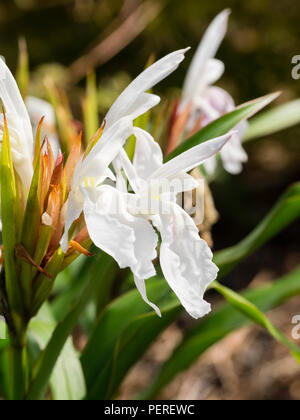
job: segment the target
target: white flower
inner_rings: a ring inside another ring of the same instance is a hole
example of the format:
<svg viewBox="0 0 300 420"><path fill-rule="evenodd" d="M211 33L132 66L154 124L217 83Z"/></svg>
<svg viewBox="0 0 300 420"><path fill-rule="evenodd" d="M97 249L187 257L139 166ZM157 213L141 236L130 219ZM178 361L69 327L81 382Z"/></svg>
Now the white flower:
<svg viewBox="0 0 300 420"><path fill-rule="evenodd" d="M187 130L192 131L201 117L201 127L206 125L225 114L232 111L235 107L233 99L227 92L222 89L212 86L222 75L225 68L223 62L214 58L219 47L226 33L230 11L225 9L212 22L203 37L187 74L184 85L181 104L179 112L183 111L187 106L191 106L191 111L187 125ZM246 121L236 127L237 132L228 143L221 151L221 156L224 168L230 173L236 174L242 171L242 164L247 161L247 155L242 146L242 138L248 126ZM205 167L208 173L213 173L216 168L216 158L214 157L205 163Z"/></svg>
<svg viewBox="0 0 300 420"><path fill-rule="evenodd" d="M33 159L33 152L34 146L32 129L29 116L16 82L10 71L1 57L0 59L0 97L5 109L10 139L12 159L15 168L23 184L26 194L29 190L33 173L33 167L32 163ZM0 116L0 136L3 137L4 119L2 113Z"/></svg>
<svg viewBox="0 0 300 420"><path fill-rule="evenodd" d="M160 252L160 263L165 278L187 311L195 318L202 317L210 311L210 305L202 299L208 285L216 278L218 270L212 260L212 253L206 242L202 240L192 219L176 202L177 195L184 191L194 189L198 183L186 173L217 153L232 136L228 135L207 142L193 148L165 164L160 147L149 134L135 127L134 132L136 139L136 149L133 164L129 160L125 152L121 152L115 163L117 174L117 183L119 190L107 185L96 188L86 188L82 191L85 195L84 214L90 237L97 246L115 258L121 268L130 267L134 275L135 283L143 298L160 315L159 309L147 299L145 280L155 275L153 260L157 254L158 237L154 227L160 232L162 241ZM126 182L122 174L122 167L129 181L134 193L127 193Z"/></svg>
<svg viewBox="0 0 300 420"><path fill-rule="evenodd" d="M37 129L42 117L44 117L43 126L43 130L41 138L42 142L46 134L50 143L55 160L58 156L60 149L59 140L56 131L56 121L54 109L50 103L37 97L29 96L26 99L26 104L31 120L34 133Z"/></svg>
<svg viewBox="0 0 300 420"><path fill-rule="evenodd" d="M92 182L95 186L104 182L107 177L114 178L113 174L108 167L116 157L121 150L125 142L132 133L132 128L133 120L140 116L159 103L160 99L158 96L147 93L147 91L177 69L179 65L184 59L184 53L189 49L184 49L171 53L155 63L139 75L122 93L117 99L112 106L105 117L105 126L102 137L98 143L89 154L85 160L81 159L76 168L72 184L70 195L66 204L67 212L66 216L65 231L61 243L62 249L66 252L68 245L68 236L69 230L74 221L79 217L83 209L83 197L80 188Z"/></svg>

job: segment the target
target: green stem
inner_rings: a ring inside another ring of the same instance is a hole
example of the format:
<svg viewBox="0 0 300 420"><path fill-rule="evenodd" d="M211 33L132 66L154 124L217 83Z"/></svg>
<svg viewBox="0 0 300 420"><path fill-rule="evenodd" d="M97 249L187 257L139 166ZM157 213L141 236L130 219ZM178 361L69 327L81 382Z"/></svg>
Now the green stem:
<svg viewBox="0 0 300 420"><path fill-rule="evenodd" d="M27 381L27 371L26 367L27 363L26 347L24 343L24 345L11 344L9 351L9 359L11 376L10 377L10 400L23 400L25 393Z"/></svg>

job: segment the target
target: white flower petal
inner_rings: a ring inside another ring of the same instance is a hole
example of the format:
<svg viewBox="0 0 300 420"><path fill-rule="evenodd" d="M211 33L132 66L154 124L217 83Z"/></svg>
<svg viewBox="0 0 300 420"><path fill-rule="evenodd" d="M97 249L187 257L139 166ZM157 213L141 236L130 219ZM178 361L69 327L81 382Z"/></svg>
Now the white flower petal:
<svg viewBox="0 0 300 420"><path fill-rule="evenodd" d="M166 56L152 65L139 75L122 93L112 106L105 118L106 124L108 128L119 119L125 116L129 116L133 119L142 114L158 103L158 97L145 95L146 92L157 84L178 68L179 64L184 60L184 54L187 50L187 49L174 52Z"/></svg>
<svg viewBox="0 0 300 420"><path fill-rule="evenodd" d="M12 158L19 176L22 181L26 191L28 192L30 186L33 173L32 158L33 160L33 138L32 129L29 116L16 82L10 71L3 60L0 57L0 96L6 111L9 133L13 136L12 147ZM2 115L0 126L1 136L3 131L3 117ZM17 161L16 156L18 156Z"/></svg>
<svg viewBox="0 0 300 420"><path fill-rule="evenodd" d="M135 284L144 301L151 307L153 308L159 317L161 317L161 313L159 309L156 305L149 301L149 300L147 296L146 288L145 284L145 280L139 278L135 276L134 277Z"/></svg>
<svg viewBox="0 0 300 420"><path fill-rule="evenodd" d="M189 102L193 100L196 94L197 95L207 87L207 78L205 78L207 62L215 56L218 49L225 36L227 30L228 18L230 11L228 10L224 10L213 20L203 37L201 42L194 57L185 80L183 92L183 99L185 102Z"/></svg>
<svg viewBox="0 0 300 420"><path fill-rule="evenodd" d="M232 136L232 134L228 134L223 136L210 140L192 148L171 160L165 164L151 175L151 179L168 179L175 176L179 173L184 172L188 172L201 164L211 157L217 154L222 148L230 139Z"/></svg>
<svg viewBox="0 0 300 420"><path fill-rule="evenodd" d="M118 154L128 138L132 133L133 126L130 118L125 117L118 120L102 134L102 136L83 162L82 161L81 167L83 172L89 173L89 169L93 163L95 159L101 159L101 165L99 160L96 166L98 166L98 172L101 176L102 169L108 167ZM92 171L94 174L94 167Z"/></svg>
<svg viewBox="0 0 300 420"><path fill-rule="evenodd" d="M181 302L184 307L191 316L197 319L205 315L210 312L210 305L204 301L203 297L208 285L216 279L218 269L212 261L212 253L206 242L199 237L198 231L192 219L180 207L175 204L171 213L167 215L154 216L153 222L161 233L162 241L160 252L160 261L162 270L166 280Z"/></svg>
<svg viewBox="0 0 300 420"><path fill-rule="evenodd" d="M217 59L210 59L206 64L203 77L203 83L207 86L213 85L214 83L220 79L223 74L225 70L225 66L223 62Z"/></svg>
<svg viewBox="0 0 300 420"><path fill-rule="evenodd" d="M145 180L155 171L162 166L163 162L163 154L159 144L155 141L151 135L145 131L139 128L134 128L134 134L136 138L135 155L134 153L133 165L136 171L137 175L141 178Z"/></svg>
<svg viewBox="0 0 300 420"><path fill-rule="evenodd" d="M92 197L89 190L86 191L84 210L85 219L90 236L95 245L110 255L117 261L121 268L130 267L133 273L139 278L147 279L153 277L156 273L152 261L157 255L156 248L158 240L157 235L149 222L144 218L131 215L127 210L126 205L126 195L109 186L103 186L96 190L94 188Z"/></svg>
<svg viewBox="0 0 300 420"><path fill-rule="evenodd" d="M230 141L224 147L221 152L221 157L224 168L226 171L232 174L238 174L242 171L243 167L243 163L248 162L248 157L243 147L240 135L237 133L232 136Z"/></svg>

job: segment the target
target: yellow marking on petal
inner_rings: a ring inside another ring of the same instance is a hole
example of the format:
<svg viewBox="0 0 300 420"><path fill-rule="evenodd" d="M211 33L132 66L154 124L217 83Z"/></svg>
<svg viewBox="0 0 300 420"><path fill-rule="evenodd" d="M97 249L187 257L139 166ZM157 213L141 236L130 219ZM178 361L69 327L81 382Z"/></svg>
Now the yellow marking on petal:
<svg viewBox="0 0 300 420"><path fill-rule="evenodd" d="M87 177L83 180L82 184L83 186L87 188L87 187L91 187L95 188L97 185L96 178L94 177Z"/></svg>

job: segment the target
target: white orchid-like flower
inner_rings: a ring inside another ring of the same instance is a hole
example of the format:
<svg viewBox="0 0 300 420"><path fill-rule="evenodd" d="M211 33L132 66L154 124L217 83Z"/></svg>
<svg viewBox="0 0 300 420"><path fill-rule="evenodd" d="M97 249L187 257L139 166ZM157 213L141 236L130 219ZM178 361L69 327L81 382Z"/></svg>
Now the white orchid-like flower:
<svg viewBox="0 0 300 420"><path fill-rule="evenodd" d="M25 105L16 82L13 76L4 61L0 57L0 97L6 113L6 117L10 136L11 151L13 163L20 180L22 181L25 193L28 193L33 175L33 153L34 145L32 128L29 116ZM3 137L4 121L4 117L2 113L0 116L0 136Z"/></svg>
<svg viewBox="0 0 300 420"><path fill-rule="evenodd" d="M144 300L160 315L159 309L147 299L145 280L154 276L156 272L153 263L157 255L158 236L155 229L160 232L162 241L160 249L160 262L163 273L168 283L190 315L195 318L202 317L210 311L210 305L202 299L208 285L216 278L218 270L212 259L212 253L206 242L200 238L197 228L192 219L176 202L177 194L194 189L199 184L187 173L217 153L232 136L228 135L214 139L193 148L164 164L161 148L148 133L138 128L133 128L136 139L136 147L133 165L123 150L114 163L117 174L117 189L107 185L96 188L85 188L84 216L89 234L94 243L117 261L121 268L130 267L134 275L136 285ZM127 182L123 176L123 169L134 193L127 193Z"/></svg>
<svg viewBox="0 0 300 420"><path fill-rule="evenodd" d="M155 63L139 75L122 93L114 103L108 112L105 118L105 126L102 137L89 155L85 159L81 159L76 168L72 183L72 186L69 198L66 204L67 210L66 216L65 231L61 243L62 248L66 253L68 246L68 236L69 230L73 223L80 215L83 209L83 205L84 199L81 191L81 187L91 183L96 186L104 182L106 178L114 178L113 173L109 170L109 166L119 153L130 135L132 134L132 127L134 119L143 114L160 102L160 97L146 92L178 68L179 64L183 61L185 52L189 49L183 49L170 54Z"/></svg>
<svg viewBox="0 0 300 420"><path fill-rule="evenodd" d="M214 58L222 42L227 31L228 21L230 10L227 9L220 13L212 22L204 35L196 53L193 59L185 80L180 108L179 112L183 111L190 105L191 110L187 125L187 130L191 132L200 120L202 127L217 119L235 108L235 104L231 96L224 90L220 88L212 86L223 75L225 67L223 62ZM247 128L247 122L243 122L236 127L237 132L228 143L221 151L221 156L224 168L230 173L236 174L242 171L242 164L248 160L247 155L242 146L242 138ZM213 173L216 167L216 158L214 157L205 163L205 167L208 173Z"/></svg>
<svg viewBox="0 0 300 420"><path fill-rule="evenodd" d="M47 135L53 153L55 160L58 156L60 151L59 139L56 130L56 123L55 112L52 106L49 102L33 96L28 96L26 99L26 104L30 117L34 133L36 131L41 120L44 116L41 139L42 139Z"/></svg>

